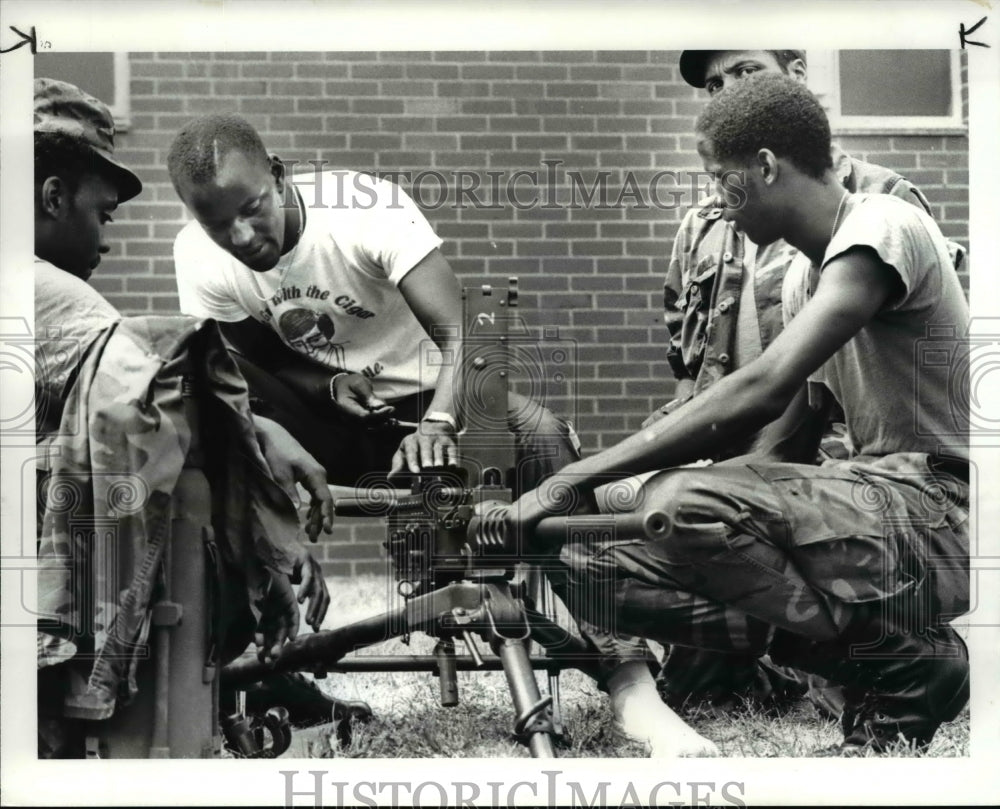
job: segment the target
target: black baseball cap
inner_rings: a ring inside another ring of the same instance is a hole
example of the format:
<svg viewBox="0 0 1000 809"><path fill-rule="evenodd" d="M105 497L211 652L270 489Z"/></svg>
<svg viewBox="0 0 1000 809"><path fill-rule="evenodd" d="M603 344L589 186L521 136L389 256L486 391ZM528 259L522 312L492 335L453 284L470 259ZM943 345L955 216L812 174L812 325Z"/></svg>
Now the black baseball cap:
<svg viewBox="0 0 1000 809"><path fill-rule="evenodd" d="M34 131L60 133L77 139L88 147L114 180L119 192L119 204L141 193L142 183L134 173L114 158L114 145L115 125L110 111L104 103L70 83L48 78L37 78L34 83Z"/></svg>
<svg viewBox="0 0 1000 809"><path fill-rule="evenodd" d="M679 61L679 68L682 78L690 85L700 89L705 87L705 73L708 61L722 50L686 50L681 53ZM798 50L786 50L781 53L791 55L792 59L801 59L805 61L806 56L804 51Z"/></svg>

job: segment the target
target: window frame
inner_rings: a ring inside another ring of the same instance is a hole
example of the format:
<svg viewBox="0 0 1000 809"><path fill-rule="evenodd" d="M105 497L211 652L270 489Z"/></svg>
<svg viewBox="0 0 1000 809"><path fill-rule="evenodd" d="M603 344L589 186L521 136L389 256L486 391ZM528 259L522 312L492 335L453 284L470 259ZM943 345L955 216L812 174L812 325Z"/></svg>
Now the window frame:
<svg viewBox="0 0 1000 809"><path fill-rule="evenodd" d="M127 132L131 125L130 88L130 65L128 52L116 51L113 54L113 74L115 85L115 96L113 102L109 107L115 122L116 130L120 132Z"/></svg>
<svg viewBox="0 0 1000 809"><path fill-rule="evenodd" d="M60 55L73 53L78 55L103 54L108 54L112 56L111 74L114 90L114 98L100 98L107 106L112 115L117 132L127 132L131 125L130 84L131 76L129 56L128 52L120 51L47 51L46 54ZM60 76L57 71L52 71L52 78L61 79L75 84L73 77ZM37 72L41 69L36 65L35 70L35 75L47 75Z"/></svg>
<svg viewBox="0 0 1000 809"><path fill-rule="evenodd" d="M808 86L820 99L829 117L832 132L835 136L876 134L931 135L967 134L967 126L963 119L963 114L960 53L955 49L949 49L950 85L952 97L952 113L946 116L900 116L896 115L876 116L843 115L841 111L840 84L840 51L808 51L806 55L808 68Z"/></svg>

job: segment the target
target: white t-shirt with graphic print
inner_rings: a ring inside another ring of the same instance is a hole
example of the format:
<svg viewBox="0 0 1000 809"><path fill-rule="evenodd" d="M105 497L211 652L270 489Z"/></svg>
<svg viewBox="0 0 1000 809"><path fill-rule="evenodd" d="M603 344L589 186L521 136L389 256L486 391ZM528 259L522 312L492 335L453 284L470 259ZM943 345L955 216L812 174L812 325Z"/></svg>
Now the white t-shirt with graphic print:
<svg viewBox="0 0 1000 809"><path fill-rule="evenodd" d="M213 242L196 221L186 225L175 239L174 256L181 311L189 315L233 323L251 317L273 329L289 347L331 368L365 374L371 380L376 394L389 402L435 386L441 356L397 288L409 271L442 243L421 212L404 191L391 182L353 171L331 171L291 177L306 207L306 226L297 246L267 272L255 272Z"/></svg>

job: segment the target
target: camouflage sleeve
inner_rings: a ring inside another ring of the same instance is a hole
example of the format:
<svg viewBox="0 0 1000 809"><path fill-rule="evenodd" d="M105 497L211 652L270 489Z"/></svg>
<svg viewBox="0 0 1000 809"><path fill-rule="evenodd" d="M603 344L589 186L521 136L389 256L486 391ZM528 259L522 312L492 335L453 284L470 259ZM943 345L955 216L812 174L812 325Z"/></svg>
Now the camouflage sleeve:
<svg viewBox="0 0 1000 809"><path fill-rule="evenodd" d="M930 215L933 215L931 210L930 203L922 192L912 183L904 178L900 178L889 190L890 195L898 197L922 209Z"/></svg>
<svg viewBox="0 0 1000 809"><path fill-rule="evenodd" d="M681 334L684 314L678 305L688 272L687 264L690 256L689 247L689 217L686 217L676 234L664 286L664 320L668 333L667 360L676 379L693 379L683 361Z"/></svg>
<svg viewBox="0 0 1000 809"><path fill-rule="evenodd" d="M920 208L933 217L933 213L928 200L920 189L904 178L895 184L890 191L891 195L896 196ZM948 249L954 268L958 271L964 268L967 254L967 250L963 245L951 240L947 240Z"/></svg>

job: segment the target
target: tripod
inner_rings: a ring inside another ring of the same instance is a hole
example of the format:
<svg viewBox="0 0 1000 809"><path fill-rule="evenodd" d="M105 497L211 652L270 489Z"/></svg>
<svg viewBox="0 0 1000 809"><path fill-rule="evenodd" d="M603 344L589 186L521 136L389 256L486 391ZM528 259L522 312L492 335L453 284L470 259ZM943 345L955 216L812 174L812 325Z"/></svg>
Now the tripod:
<svg viewBox="0 0 1000 809"><path fill-rule="evenodd" d="M385 546L393 564L404 606L339 628L303 636L287 644L276 662L268 667L249 658L233 662L222 671L223 685L240 687L276 671L435 671L439 677L442 705L458 704L457 670L504 670L515 713L514 735L536 757L554 757L558 723L558 675L564 668L577 668L596 677L597 659L589 644L552 620L541 574L529 568L527 581L511 581L525 554L507 530L506 515L512 499L510 481L514 471L514 438L507 425L511 309L517 305L516 279L511 279L506 295L495 295L491 287L467 288L463 295L463 354L456 372L456 401L460 403L462 430L457 437L461 469L427 470L415 479L411 492L358 491L358 497L335 500L338 515L385 515L387 532ZM536 527L535 539L560 541L576 530L626 530L653 538L666 523L655 511L649 514L547 518ZM420 630L438 639L433 654L341 660L348 652ZM533 670L547 670L550 696L542 697ZM485 660L476 648L476 634L496 653L496 661ZM531 641L546 649L545 656L528 654ZM469 657L456 655L456 641L463 642ZM539 595L537 608L528 583Z"/></svg>

